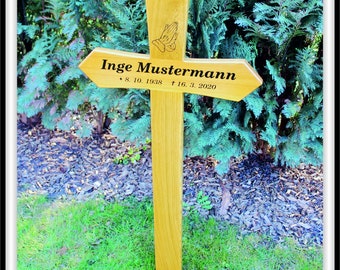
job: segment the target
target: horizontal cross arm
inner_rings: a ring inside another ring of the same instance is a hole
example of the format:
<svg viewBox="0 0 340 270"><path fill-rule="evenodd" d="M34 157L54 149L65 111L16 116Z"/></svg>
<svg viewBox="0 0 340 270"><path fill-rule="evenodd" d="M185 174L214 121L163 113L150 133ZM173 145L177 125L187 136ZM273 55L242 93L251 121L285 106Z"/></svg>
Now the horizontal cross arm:
<svg viewBox="0 0 340 270"><path fill-rule="evenodd" d="M230 100L239 101L257 88L262 84L262 79L246 60L242 59L197 59L185 58L184 60L160 59L157 58L153 59L148 55L120 51L102 48L95 48L88 56L78 67L99 87L112 88L134 88L177 92L197 94Z"/></svg>

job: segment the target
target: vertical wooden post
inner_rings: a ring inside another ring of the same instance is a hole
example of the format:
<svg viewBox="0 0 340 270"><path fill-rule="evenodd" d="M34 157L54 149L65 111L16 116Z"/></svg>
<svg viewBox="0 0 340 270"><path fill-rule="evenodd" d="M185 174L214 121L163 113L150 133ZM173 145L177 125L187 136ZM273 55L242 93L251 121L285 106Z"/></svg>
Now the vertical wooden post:
<svg viewBox="0 0 340 270"><path fill-rule="evenodd" d="M183 160L183 124L184 94L175 92L171 91L151 91L150 95L151 103L152 158L153 190L154 214L154 232L155 250L156 270L178 270L182 269L182 182ZM150 51L151 58L183 60L185 54L187 27L188 1L178 0L165 1L153 0L147 0L147 14ZM167 34L167 40L172 43L164 45L172 45L170 49L163 50L155 45L154 41L161 40L165 32L167 27L174 29L171 33L172 37Z"/></svg>
<svg viewBox="0 0 340 270"><path fill-rule="evenodd" d="M171 269L173 270L182 269L182 174L183 168L182 163L183 157L183 93L151 91L151 106L152 146L152 162L153 184L154 218L154 233L155 249L156 269Z"/></svg>

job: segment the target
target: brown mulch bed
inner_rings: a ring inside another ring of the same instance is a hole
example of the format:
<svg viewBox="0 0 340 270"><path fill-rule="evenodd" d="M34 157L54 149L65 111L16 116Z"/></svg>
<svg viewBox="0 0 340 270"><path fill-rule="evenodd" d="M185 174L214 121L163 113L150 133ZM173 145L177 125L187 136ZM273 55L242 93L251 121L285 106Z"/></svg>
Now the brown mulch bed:
<svg viewBox="0 0 340 270"><path fill-rule="evenodd" d="M183 213L193 210L198 210L204 217L213 216L220 220L225 220L238 226L242 234L253 232L270 235L276 242L280 242L287 236L293 237L302 245L323 245L323 171L322 167L301 164L299 168L286 168L274 166L272 162L257 155L249 155L233 160L227 173L219 176L214 169L214 160L197 157L185 159L183 166ZM85 200L98 196L102 196L109 201L119 201L131 196L140 199L152 198L151 153L149 148L142 151L140 160L134 164L130 163L125 165L115 163L114 159L127 152L132 145L126 142L121 142L115 137L109 134L91 138L81 139L69 132L53 131L48 130L39 125L30 127L18 121L17 128L17 185L18 197L23 193L42 193L52 199L68 199Z"/></svg>

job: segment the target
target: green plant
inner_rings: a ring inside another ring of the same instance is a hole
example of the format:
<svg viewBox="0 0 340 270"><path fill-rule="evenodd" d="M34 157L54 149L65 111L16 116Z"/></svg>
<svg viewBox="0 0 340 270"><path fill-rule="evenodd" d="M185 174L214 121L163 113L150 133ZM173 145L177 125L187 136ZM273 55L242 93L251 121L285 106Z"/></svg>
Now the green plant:
<svg viewBox="0 0 340 270"><path fill-rule="evenodd" d="M131 92L127 90L98 88L85 77L78 67L83 57L90 53L92 49L98 46L122 49L127 51L146 52L147 48L147 31L144 1L113 0L99 1L51 0L40 2L28 0L27 6L34 3L34 8L28 8L25 12L33 12L25 17L30 18L25 25L18 21L18 43L23 44L25 40L29 39L32 46L32 50L23 49L18 60L18 113L31 117L38 114L42 114L42 124L47 128L51 129L58 128L62 130L75 130L77 135L81 137L90 137L94 127L99 134L103 131L103 126L107 117L114 119L113 130L125 119L130 119L141 114L142 110L148 108L147 98L141 99L142 92ZM147 137L140 128L137 137Z"/></svg>
<svg viewBox="0 0 340 270"><path fill-rule="evenodd" d="M120 155L113 160L114 162L119 164L121 163L123 164L134 163L140 160L140 150L137 148L131 148L126 152L128 153Z"/></svg>
<svg viewBox="0 0 340 270"><path fill-rule="evenodd" d="M271 155L277 165L295 166L301 163L309 163L317 165L322 164L322 133L323 129L322 112L322 1L315 0L307 2L300 0L283 1L274 0L262 2L251 1L243 2L199 0L191 2L188 33L189 37L188 47L192 57L239 58L244 58L258 71L264 82L262 86L238 103L194 95L186 96L185 127L185 149L188 156L202 155L215 157L219 162L216 168L219 173L228 171L228 163L231 157L254 152Z"/></svg>
<svg viewBox="0 0 340 270"><path fill-rule="evenodd" d="M311 1L283 1L273 0L268 3L255 3L253 9L253 19L244 14L237 16L235 23L245 31L245 37L257 44L259 56L266 54L260 72L266 80L259 93L267 101L257 122L255 131L262 140L266 141L269 147L273 148L273 155L277 164L292 166L302 163L322 164L322 138L323 124L322 117L323 113L322 88L322 1L315 0Z"/></svg>
<svg viewBox="0 0 340 270"><path fill-rule="evenodd" d="M18 269L137 269L142 266L146 269L152 269L154 264L153 247L153 235L151 231L153 218L152 205L148 202L125 201L123 204L109 203L99 198L81 203L73 201L54 201L42 200L37 197L23 196L18 203L18 221L17 225L18 239L17 252L18 256L17 263Z"/></svg>
<svg viewBox="0 0 340 270"><path fill-rule="evenodd" d="M254 152L270 155L278 166L296 166L302 163L320 165L323 160L323 91L322 86L323 58L322 30L323 13L321 0L294 0L282 1L278 0L262 1L197 0L190 2L187 41L187 57L214 58L245 58L257 71L264 81L263 85L241 101L234 102L197 95L185 95L184 132L184 150L186 156L214 157L218 162L216 169L218 173L227 173L231 158ZM94 130L101 133L107 119L111 119L110 131L122 140L128 140L138 143L150 136L149 90L135 90L99 88L88 80L79 69L77 64L97 46L135 52L148 53L148 45L145 0L90 0L54 0L42 1L28 0L26 11L28 20L24 23L18 22L18 42L19 46L18 69L18 112L30 117L41 113L43 126L51 129L74 130L78 136L90 136Z"/></svg>
<svg viewBox="0 0 340 270"><path fill-rule="evenodd" d="M150 141L150 139L146 139L146 143L139 146L133 146L128 148L126 152L126 153L118 155L118 156L113 159L113 162L119 164L126 164L124 165L131 163L133 164L140 160L142 153L147 150L150 146L149 147Z"/></svg>
<svg viewBox="0 0 340 270"><path fill-rule="evenodd" d="M204 195L203 191L200 190L197 194L197 201L202 208L206 210L209 210L213 208L211 207L213 207L209 198L209 196L205 195Z"/></svg>
<svg viewBox="0 0 340 270"><path fill-rule="evenodd" d="M17 269L100 269L104 270L119 269L154 269L153 216L153 208L150 200L139 201L132 199L121 202L110 203L99 198L81 202L75 201L49 201L45 197L32 195L23 195L18 197L17 210ZM309 246L304 248L297 245L293 239L286 239L280 243L276 244L268 237L255 234L241 235L237 228L212 218L204 219L195 211L184 217L183 224L183 269L237 269L322 269L322 247Z"/></svg>

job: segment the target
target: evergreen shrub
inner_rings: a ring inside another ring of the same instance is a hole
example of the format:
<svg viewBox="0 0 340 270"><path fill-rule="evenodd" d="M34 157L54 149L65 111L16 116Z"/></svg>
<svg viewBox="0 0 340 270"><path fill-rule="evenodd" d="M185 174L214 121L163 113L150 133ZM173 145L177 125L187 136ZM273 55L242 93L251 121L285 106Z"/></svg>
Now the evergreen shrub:
<svg viewBox="0 0 340 270"><path fill-rule="evenodd" d="M227 172L230 158L254 152L271 155L275 164L286 166L296 166L302 163L318 165L322 163L323 149L323 64L322 60L323 20L322 0L286 0L247 1L209 0L191 0L190 5L187 38L187 58L242 58L248 61L263 79L264 84L240 102L235 102L191 94L185 94L185 117L184 122L185 156L212 156L219 161L216 168L219 173ZM18 113L31 117L38 114L42 114L42 124L49 129L73 130L81 137L91 136L94 131L101 133L106 122L111 122L110 131L123 140L130 140L144 143L150 135L149 90L97 88L78 68L78 64L97 46L133 52L148 53L148 42L145 0L50 0L46 1L26 0L18 25Z"/></svg>

